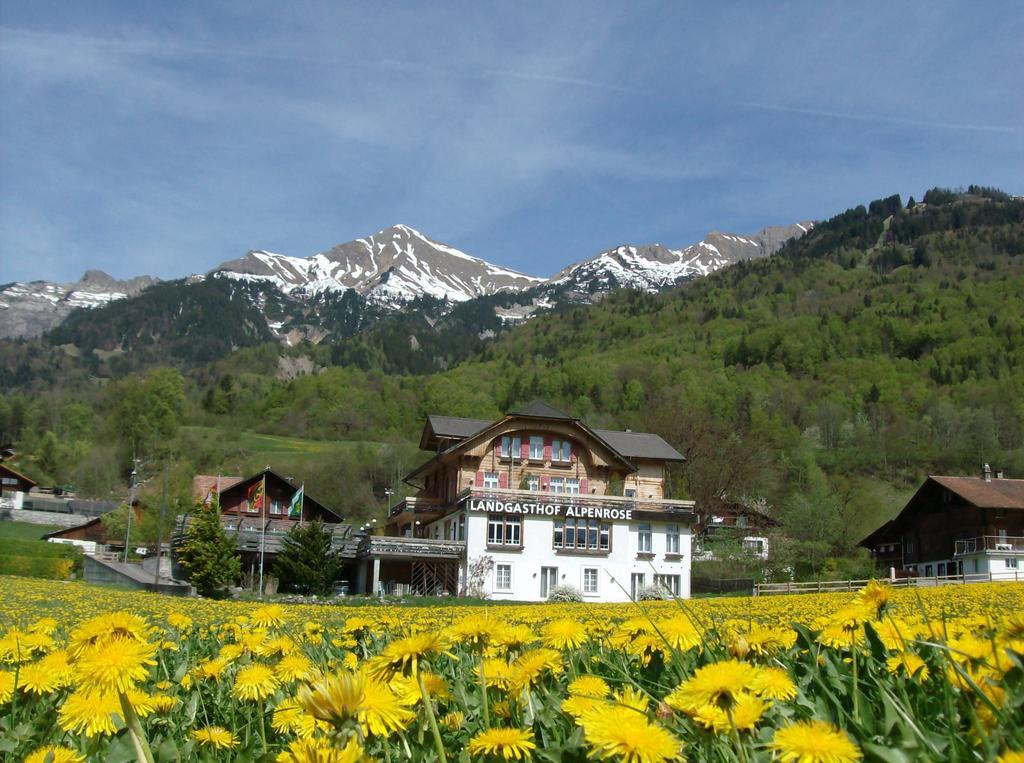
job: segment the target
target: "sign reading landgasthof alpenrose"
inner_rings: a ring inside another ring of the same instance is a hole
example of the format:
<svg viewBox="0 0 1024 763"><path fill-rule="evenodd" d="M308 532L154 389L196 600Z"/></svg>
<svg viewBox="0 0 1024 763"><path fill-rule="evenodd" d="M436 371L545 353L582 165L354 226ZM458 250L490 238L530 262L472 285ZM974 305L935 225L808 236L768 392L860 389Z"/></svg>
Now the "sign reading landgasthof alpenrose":
<svg viewBox="0 0 1024 763"><path fill-rule="evenodd" d="M632 509L589 506L585 505L520 501L505 501L490 499L471 499L467 502L469 511L478 512L573 518L587 518L628 521L632 519Z"/></svg>

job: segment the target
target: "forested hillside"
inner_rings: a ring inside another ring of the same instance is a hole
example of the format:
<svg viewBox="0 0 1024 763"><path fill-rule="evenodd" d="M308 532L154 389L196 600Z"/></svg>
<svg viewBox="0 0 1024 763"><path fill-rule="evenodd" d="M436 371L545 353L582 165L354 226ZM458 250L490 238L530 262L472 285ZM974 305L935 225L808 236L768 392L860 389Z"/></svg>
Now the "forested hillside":
<svg viewBox="0 0 1024 763"><path fill-rule="evenodd" d="M601 303L538 318L492 339L472 331L473 317L454 318L450 341L462 343L445 354L443 342L432 348L431 365L418 367L402 349L414 346L411 317L321 345L281 349L265 344L236 351L197 368L85 383L77 363L33 393L9 393L0 400L0 439L21 442L26 472L101 492L121 482L133 444L153 460L169 459L181 485L191 469L228 468L255 455L232 448L233 432L242 429L309 438L380 443L341 459L354 485L367 473L379 494L415 456L412 446L426 411L489 418L538 395L598 425L659 431L691 459L673 478L673 490L712 509L721 502L759 501L784 524L779 557L808 560L816 570L850 554L857 540L900 508L909 491L928 473L975 473L985 461L1015 477L1024 474L1024 203L992 189L970 187L967 193L931 190L920 204L891 197L841 213L767 259L741 263L665 294L618 291ZM324 471L321 488L357 511L378 509L366 495L353 501L344 482ZM287 380L279 372L281 354L323 370ZM198 443L183 423L213 427L225 435ZM135 424L154 410L166 411L168 423ZM322 469L313 460L294 459L295 471ZM53 350L38 346L36 359Z"/></svg>

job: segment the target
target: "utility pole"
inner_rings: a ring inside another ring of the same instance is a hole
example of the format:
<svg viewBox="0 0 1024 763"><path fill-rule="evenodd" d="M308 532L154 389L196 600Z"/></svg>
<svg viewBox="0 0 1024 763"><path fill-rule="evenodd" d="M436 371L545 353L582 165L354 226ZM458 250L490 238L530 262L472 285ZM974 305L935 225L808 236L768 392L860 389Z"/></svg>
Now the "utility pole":
<svg viewBox="0 0 1024 763"><path fill-rule="evenodd" d="M158 517L156 548L156 562L154 574L154 585L159 585L160 579L160 569L162 529L167 503L168 481L168 468L165 460L164 467L162 497L161 507Z"/></svg>
<svg viewBox="0 0 1024 763"><path fill-rule="evenodd" d="M123 562L127 564L128 560L130 533L133 513L136 500L136 495L138 472L138 467L141 461L136 458L133 449L133 468L130 477L130 486L128 504L128 511Z"/></svg>

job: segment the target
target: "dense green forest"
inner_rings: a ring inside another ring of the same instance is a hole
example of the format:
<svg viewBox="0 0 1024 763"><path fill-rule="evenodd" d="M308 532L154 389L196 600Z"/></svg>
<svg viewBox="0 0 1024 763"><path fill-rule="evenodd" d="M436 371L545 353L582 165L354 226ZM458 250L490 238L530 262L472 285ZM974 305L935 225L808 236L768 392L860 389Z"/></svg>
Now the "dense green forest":
<svg viewBox="0 0 1024 763"><path fill-rule="evenodd" d="M671 476L673 494L694 498L708 511L727 503L759 503L782 524L775 548L779 565L801 559L807 573L855 571L855 542L895 512L927 473L975 473L985 461L1015 477L1024 474L1024 203L996 190L971 186L967 191L930 190L919 203L894 196L848 210L789 243L772 258L745 262L663 294L616 291L598 305L569 307L490 337L493 303L466 304L439 330L427 331L408 316L359 329L353 324L332 340L283 349L260 340L227 353L196 354L172 369L128 358L117 367L76 356L65 345L82 341L59 330L44 341L0 344L0 373L16 390L0 397L0 440L19 443L23 469L44 481L70 483L90 495L122 490L133 450L151 464L169 463L175 491L184 492L191 472L255 467L262 455L238 446L238 431L250 431L353 444L328 456L298 454L276 466L305 479L353 516L380 511L382 492L418 457L413 446L425 412L491 417L538 396L597 425L658 431L689 457L688 463ZM281 359L305 359L320 372L284 379Z"/></svg>

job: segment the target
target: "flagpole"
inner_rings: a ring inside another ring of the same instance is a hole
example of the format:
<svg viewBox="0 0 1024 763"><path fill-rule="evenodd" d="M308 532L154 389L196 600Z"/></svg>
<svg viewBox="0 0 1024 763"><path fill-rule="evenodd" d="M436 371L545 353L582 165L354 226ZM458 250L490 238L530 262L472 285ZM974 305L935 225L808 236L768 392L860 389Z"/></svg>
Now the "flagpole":
<svg viewBox="0 0 1024 763"><path fill-rule="evenodd" d="M266 486L266 475L264 472L263 481L263 487L261 499L261 515L262 527L260 551L259 586L259 596L262 600L264 588L263 586L264 566L265 540L267 517L266 507L267 503Z"/></svg>
<svg viewBox="0 0 1024 763"><path fill-rule="evenodd" d="M305 494L304 493L304 481L303 481L300 488L301 496L299 504L300 520L300 527L303 523L304 505Z"/></svg>

